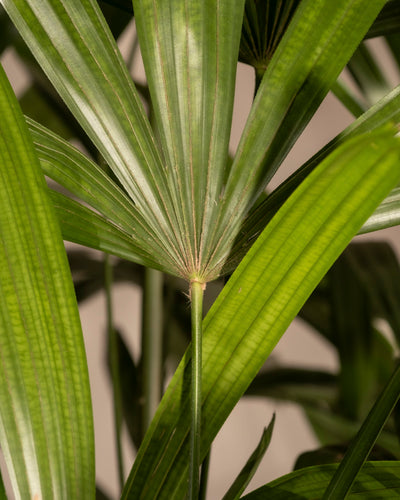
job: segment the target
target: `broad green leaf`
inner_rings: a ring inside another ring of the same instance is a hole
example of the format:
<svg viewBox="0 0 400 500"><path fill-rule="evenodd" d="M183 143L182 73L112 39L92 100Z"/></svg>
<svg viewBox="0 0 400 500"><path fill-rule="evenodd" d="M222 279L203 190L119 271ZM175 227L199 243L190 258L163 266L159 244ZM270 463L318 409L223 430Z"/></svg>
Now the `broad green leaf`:
<svg viewBox="0 0 400 500"><path fill-rule="evenodd" d="M269 446L271 440L275 419L275 414L274 414L268 428L265 428L259 443L234 482L225 495L224 494L223 500L235 500L239 499L241 495L246 488L256 471Z"/></svg>
<svg viewBox="0 0 400 500"><path fill-rule="evenodd" d="M332 475L337 468L336 464L305 468L288 474L242 497L243 500L296 500L307 500L321 498ZM392 499L398 497L400 493L400 462L394 461L370 462L365 464L347 498L351 500L362 499L369 500Z"/></svg>
<svg viewBox="0 0 400 500"><path fill-rule="evenodd" d="M372 210L399 179L399 142L393 135L396 131L391 127L350 140L339 148L315 169L287 201L272 220L236 270L205 318L204 323L203 360L202 457L206 454L212 441L228 415L260 368L306 299ZM162 498L183 498L187 487L189 415L190 355L189 349L172 380L139 452L122 498L147 498L158 495Z"/></svg>
<svg viewBox="0 0 400 500"><path fill-rule="evenodd" d="M347 139L377 129L387 122L400 123L400 85L362 115L331 141L283 183L269 196L252 210L247 217L231 251L231 254L225 265L224 272L228 273L232 271L279 208L288 197L296 188L323 159ZM370 232L375 230L393 226L400 223L400 189L396 186L359 230L359 234Z"/></svg>
<svg viewBox="0 0 400 500"><path fill-rule="evenodd" d="M183 2L179 0L134 0L135 20L158 129L167 165L168 186L172 194L185 253L188 257L188 276L209 280L205 268L213 252L209 242L218 210L218 203L226 173L229 139L231 124L236 71L244 4L244 0L228 1L207 0L200 2Z"/></svg>
<svg viewBox="0 0 400 500"><path fill-rule="evenodd" d="M89 499L94 497L94 455L93 428L88 376L79 316L60 230L48 196L48 190L23 116L2 68L0 74L0 220L0 294L2 298L0 309L0 441L16 498L76 498Z"/></svg>
<svg viewBox="0 0 400 500"><path fill-rule="evenodd" d="M346 497L362 466L367 459L370 452L385 423L389 417L400 395L400 366L398 366L387 384L372 408L356 436L352 442L337 470L335 472L323 497L324 500L340 500Z"/></svg>
<svg viewBox="0 0 400 500"><path fill-rule="evenodd" d="M358 45L363 36L384 4L385 0L374 0L367 3L363 0L303 0L299 5L265 73L248 118L227 182L214 235L215 260L225 260L231 244L228 236L235 235L244 215L255 202L318 107Z"/></svg>
<svg viewBox="0 0 400 500"><path fill-rule="evenodd" d="M152 229L152 237L169 250L182 268L182 252L179 246L180 234L176 232L175 212L172 207L163 163L142 104L110 31L95 0L2 0L3 5L17 28L52 83L86 132ZM168 267L169 260L162 263Z"/></svg>

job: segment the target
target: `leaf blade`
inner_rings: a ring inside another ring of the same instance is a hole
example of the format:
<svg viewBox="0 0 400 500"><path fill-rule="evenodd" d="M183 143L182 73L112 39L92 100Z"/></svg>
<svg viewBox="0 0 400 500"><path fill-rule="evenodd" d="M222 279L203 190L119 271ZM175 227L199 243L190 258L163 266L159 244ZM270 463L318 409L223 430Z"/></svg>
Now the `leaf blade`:
<svg viewBox="0 0 400 500"><path fill-rule="evenodd" d="M47 196L47 188L23 117L4 72L1 67L0 72L0 103L2 118L0 126L1 183L0 210L1 241L0 254L1 265L0 286L2 293L0 320L1 363L0 374L0 437L14 490L22 497L60 497L92 498L94 494L94 449L91 404L86 361L78 312L64 248L59 228Z"/></svg>
<svg viewBox="0 0 400 500"><path fill-rule="evenodd" d="M211 442L225 419L263 363L305 300L375 205L398 180L398 140L392 137L388 140L394 146L393 157L386 148L386 131L377 131L371 144L372 135L365 135L350 141L323 162L292 196L267 227L233 275L204 320L203 355L203 389L202 456L206 453ZM122 498L145 498L148 493L179 498L184 495L187 466L189 403L187 399L190 363L190 356L187 352L166 393L137 457ZM385 160L378 154L374 161L369 153L380 151L374 147L382 140L383 151L389 153ZM145 480L151 470L154 474L151 481ZM368 160L374 164L367 167ZM390 136L396 132L391 128Z"/></svg>

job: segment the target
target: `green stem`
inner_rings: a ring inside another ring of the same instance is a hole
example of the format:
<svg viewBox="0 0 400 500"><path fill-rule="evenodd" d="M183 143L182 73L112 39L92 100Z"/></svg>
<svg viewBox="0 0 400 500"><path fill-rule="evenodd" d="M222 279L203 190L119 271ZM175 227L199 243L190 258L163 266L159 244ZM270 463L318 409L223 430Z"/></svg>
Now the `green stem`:
<svg viewBox="0 0 400 500"><path fill-rule="evenodd" d="M114 419L115 425L116 446L118 473L121 490L121 492L124 484L124 474L121 438L122 410L122 402L120 380L118 370L119 364L117 331L116 333L113 325L112 298L111 294L113 278L113 269L110 260L110 256L106 254L104 260L104 280L106 299L107 329L110 363L111 379L112 377Z"/></svg>
<svg viewBox="0 0 400 500"><path fill-rule="evenodd" d="M390 415L400 395L400 365L399 365L374 405L346 453L325 492L322 500L341 500L345 499L359 471L364 463L367 459L370 452L383 427Z"/></svg>
<svg viewBox="0 0 400 500"><path fill-rule="evenodd" d="M161 272L150 268L145 268L145 280L143 296L143 318L142 341L142 350L144 389L143 426L145 431L148 427L153 417L161 399L162 391L162 381L163 377L162 368L163 321L163 276Z"/></svg>
<svg viewBox="0 0 400 500"><path fill-rule="evenodd" d="M190 288L191 302L192 338L192 358L191 401L191 423L190 446L190 466L189 489L191 500L197 500L199 491L200 444L201 442L201 408L202 398L201 394L202 356L202 318L203 296L204 285L198 281L193 281Z"/></svg>

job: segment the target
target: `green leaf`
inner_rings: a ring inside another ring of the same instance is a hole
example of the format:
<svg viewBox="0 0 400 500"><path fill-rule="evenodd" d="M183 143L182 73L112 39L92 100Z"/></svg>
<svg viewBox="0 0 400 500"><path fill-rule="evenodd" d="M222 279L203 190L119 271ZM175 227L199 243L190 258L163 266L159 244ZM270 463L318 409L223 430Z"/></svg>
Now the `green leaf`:
<svg viewBox="0 0 400 500"><path fill-rule="evenodd" d="M264 429L261 439L256 448L232 485L224 496L222 500L237 500L246 488L256 471L269 446L272 435L275 419L275 413L268 427Z"/></svg>
<svg viewBox="0 0 400 500"><path fill-rule="evenodd" d="M168 186L172 195L185 254L188 258L186 275L207 281L216 276L207 276L205 269L213 252L210 242L210 237L218 211L218 202L226 174L235 82L244 0L228 1L207 0L202 2L135 0L134 5L136 23L157 126L167 165Z"/></svg>
<svg viewBox="0 0 400 500"><path fill-rule="evenodd" d="M395 226L400 225L400 187L396 187L381 203L370 217L364 224L358 234L364 234L378 230Z"/></svg>
<svg viewBox="0 0 400 500"><path fill-rule="evenodd" d="M245 500L287 500L307 500L321 498L332 475L337 468L337 464L330 464L306 468L293 472L278 479L250 493L241 499ZM392 499L400 494L400 462L394 461L370 462L366 463L352 488L351 492L347 498L353 500L361 498L366 500L379 499Z"/></svg>
<svg viewBox="0 0 400 500"><path fill-rule="evenodd" d="M381 98L390 91L391 87L387 81L373 54L369 49L366 43L364 42L360 44L347 64L347 68L354 82L367 102L371 105L378 101Z"/></svg>
<svg viewBox="0 0 400 500"><path fill-rule="evenodd" d="M17 28L52 83L86 132L152 229L151 237L174 256L171 260L160 259L164 266L176 268L176 261L182 267L182 254L179 244L180 234L176 232L175 212L172 206L163 163L142 104L110 31L96 2L89 0L44 0L40 2L33 0L3 0L3 5Z"/></svg>
<svg viewBox="0 0 400 500"><path fill-rule="evenodd" d="M95 249L118 256L136 263L153 267L158 269L165 270L162 266L155 261L151 255L147 255L137 248L133 241L132 236L111 222L102 217L93 211L69 198L57 192L51 192L51 199L59 222L61 226L62 234L65 240L80 244Z"/></svg>
<svg viewBox="0 0 400 500"><path fill-rule="evenodd" d="M399 0L388 0L383 8L370 28L366 34L365 38L371 38L394 33L398 33L400 25L400 4Z"/></svg>
<svg viewBox="0 0 400 500"><path fill-rule="evenodd" d="M390 127L385 129L350 140L331 155L305 180L274 217L230 279L204 320L203 361L202 457L206 454L213 439L232 409L244 392L306 299L372 210L399 179L399 142L393 135L396 131ZM182 498L186 490L188 459L190 356L188 351L170 384L140 449L122 498L146 498L159 494L161 498Z"/></svg>
<svg viewBox="0 0 400 500"><path fill-rule="evenodd" d="M170 267L164 265L171 257L168 251L154 235L151 228L137 207L118 185L97 165L75 148L55 134L28 118L27 120L41 164L44 173L81 200L104 216L102 218L71 201L69 205L67 199L54 195L53 199L57 204L57 211L62 224L63 237L70 241L79 242L93 248L100 249L142 264L171 271ZM84 223L79 223L78 217L82 219L91 219L86 227ZM115 244L114 251L110 237L113 231L115 238ZM125 252L121 253L122 238L124 242ZM67 214L70 209L71 217Z"/></svg>
<svg viewBox="0 0 400 500"><path fill-rule="evenodd" d="M80 321L62 238L48 195L47 187L28 131L18 104L2 69L0 73L0 197L0 286L2 299L0 313L0 441L16 496L23 498L76 498L89 499L94 497L94 450L90 392Z"/></svg>
<svg viewBox="0 0 400 500"><path fill-rule="evenodd" d="M355 422L345 418L337 414L333 413L331 409L322 408L315 405L302 405L320 442L326 445L334 443L349 443L354 437L358 431L362 422ZM398 459L400 459L400 447L395 433L385 428L380 434L377 440L377 444L382 448L386 450Z"/></svg>
<svg viewBox="0 0 400 500"><path fill-rule="evenodd" d="M361 39L385 2L384 0L377 0L366 2L362 0L342 0L333 2L329 0L303 0L299 5L265 73L251 110L227 181L214 239L215 254L214 259L226 258L227 242L231 234L236 235L237 226L241 224L243 217L255 202L318 107L358 45Z"/></svg>
<svg viewBox="0 0 400 500"><path fill-rule="evenodd" d="M323 497L324 500L340 500L346 497L357 475L368 456L378 436L391 413L400 395L400 364L375 403L359 431L357 435L352 442L343 459L331 480Z"/></svg>
<svg viewBox="0 0 400 500"><path fill-rule="evenodd" d="M228 273L232 271L279 208L295 189L324 158L347 139L378 128L390 121L394 123L400 122L400 85L362 115L342 132L332 140L283 183L269 196L252 210L247 217L231 251L231 254L225 265L224 272ZM370 232L375 230L393 226L400 223L400 188L396 187L374 212L359 231L359 234Z"/></svg>

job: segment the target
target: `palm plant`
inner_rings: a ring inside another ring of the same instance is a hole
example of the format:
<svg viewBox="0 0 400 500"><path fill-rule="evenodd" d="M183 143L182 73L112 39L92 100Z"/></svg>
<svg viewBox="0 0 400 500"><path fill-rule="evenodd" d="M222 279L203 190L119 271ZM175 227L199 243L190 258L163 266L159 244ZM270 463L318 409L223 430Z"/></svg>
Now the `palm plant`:
<svg viewBox="0 0 400 500"><path fill-rule="evenodd" d="M0 75L1 227L1 323L0 439L15 495L22 498L92 498L94 494L94 451L91 408L86 363L77 309L62 238L85 245L185 280L189 288L192 341L164 395L144 437L121 498L179 498L199 496L199 469L218 431L304 303L355 234L397 224L400 145L397 136L399 91L398 87L365 112L349 91L335 82L368 31L386 29L398 2L389 2L373 26L385 0L309 0L282 2L206 0L133 0L135 22L148 83L150 120L139 96L140 86L135 86L97 3L93 0L1 0L4 8L61 98L95 147L93 161L49 129L23 116L3 71ZM400 374L397 368L340 465L301 470L270 484L245 498L314 498L345 498L357 476L357 488L366 494L384 483L389 495L400 488L392 479L398 472L398 461L363 465L399 395ZM270 195L264 190L330 88L360 117ZM238 55L256 68L257 92L242 138L232 161L228 153ZM269 442L272 425L225 498L239 498ZM203 321L203 296L207 283L228 275L229 279ZM160 276L146 270L151 302L160 290ZM74 197L47 190L44 174L66 188ZM159 339L143 347L148 364L157 357L152 349ZM147 401L157 401L157 378L146 392ZM147 339L159 329L149 314ZM130 3L112 2L130 10Z"/></svg>

